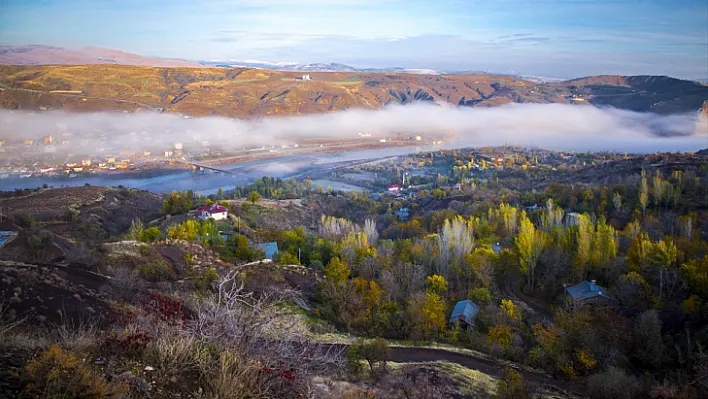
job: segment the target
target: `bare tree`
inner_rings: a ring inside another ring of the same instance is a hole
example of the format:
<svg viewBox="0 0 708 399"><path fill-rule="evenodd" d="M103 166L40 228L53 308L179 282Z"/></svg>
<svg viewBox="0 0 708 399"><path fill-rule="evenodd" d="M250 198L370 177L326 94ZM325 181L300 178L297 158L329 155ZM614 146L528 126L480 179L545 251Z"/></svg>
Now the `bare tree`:
<svg viewBox="0 0 708 399"><path fill-rule="evenodd" d="M367 237L368 241L371 245L375 245L378 240L379 234L376 227L376 223L374 219L368 218L370 219L366 219L363 230Z"/></svg>
<svg viewBox="0 0 708 399"><path fill-rule="evenodd" d="M437 265L437 274L441 275L447 279L449 278L449 265L453 262L460 263L465 255L471 253L475 246L473 232L473 227L471 222L457 215L451 222L448 218L444 223L437 236L439 251L439 255Z"/></svg>

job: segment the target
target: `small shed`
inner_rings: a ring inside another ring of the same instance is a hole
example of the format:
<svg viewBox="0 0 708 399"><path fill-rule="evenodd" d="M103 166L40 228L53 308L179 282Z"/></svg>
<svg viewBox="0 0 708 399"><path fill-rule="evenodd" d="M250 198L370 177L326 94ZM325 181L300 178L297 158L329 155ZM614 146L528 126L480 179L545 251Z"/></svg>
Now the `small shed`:
<svg viewBox="0 0 708 399"><path fill-rule="evenodd" d="M257 244L256 247L257 248L261 250L265 253L265 258L268 259L273 259L273 257L278 251L278 246L277 242L267 242L269 243L265 243Z"/></svg>
<svg viewBox="0 0 708 399"><path fill-rule="evenodd" d="M607 288L598 285L594 279L590 281L583 281L577 284L565 288L565 292L567 297L568 303L578 305L590 304L599 305L609 305L617 301L608 291Z"/></svg>
<svg viewBox="0 0 708 399"><path fill-rule="evenodd" d="M479 307L475 303L470 300L465 300L457 302L450 316L449 323L452 324L459 322L461 327L466 328L470 327L474 325L475 318L479 311Z"/></svg>

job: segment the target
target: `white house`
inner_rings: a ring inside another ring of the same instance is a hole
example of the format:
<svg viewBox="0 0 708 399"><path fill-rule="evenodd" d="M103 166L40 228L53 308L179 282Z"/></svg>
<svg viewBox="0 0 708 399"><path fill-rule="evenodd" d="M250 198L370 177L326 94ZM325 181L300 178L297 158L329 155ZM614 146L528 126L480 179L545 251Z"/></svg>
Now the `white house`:
<svg viewBox="0 0 708 399"><path fill-rule="evenodd" d="M226 207L219 205L206 205L196 209L196 213L198 218L205 220L210 218L216 220L216 221L225 220L228 218L228 211Z"/></svg>

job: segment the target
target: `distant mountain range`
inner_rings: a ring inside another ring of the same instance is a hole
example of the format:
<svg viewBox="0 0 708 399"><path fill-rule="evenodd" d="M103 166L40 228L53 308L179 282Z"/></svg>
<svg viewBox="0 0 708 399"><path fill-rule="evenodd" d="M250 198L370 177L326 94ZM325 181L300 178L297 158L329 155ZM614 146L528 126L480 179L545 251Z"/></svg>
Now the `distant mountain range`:
<svg viewBox="0 0 708 399"><path fill-rule="evenodd" d="M416 69L397 67L373 68L361 68L339 63L307 63L285 62L272 62L252 60L237 61L235 60L227 61L202 61L201 64L207 66L235 68L255 68L282 71L309 72L387 72L416 74L433 75L440 75L441 72L430 69Z"/></svg>
<svg viewBox="0 0 708 399"><path fill-rule="evenodd" d="M273 62L254 60L227 60L195 61L149 57L116 50L97 47L69 48L38 45L14 46L0 45L0 64L9 65L66 65L111 64L162 67L187 67L194 68L206 66L213 67L240 68L254 68L278 71L311 72L348 72L371 73L401 73L425 75L458 74L485 74L509 76L513 76L536 82L547 82L562 81L562 79L530 76L523 75L511 70L492 71L474 70L437 70L421 68L388 67L374 68L355 67L340 63L317 63Z"/></svg>
<svg viewBox="0 0 708 399"><path fill-rule="evenodd" d="M153 58L99 47L67 48L38 45L16 46L0 45L0 64L11 65L74 65L97 64L114 64L161 67L202 67L199 63L184 60Z"/></svg>
<svg viewBox="0 0 708 399"><path fill-rule="evenodd" d="M348 72L371 73L401 73L425 75L473 74L484 74L506 76L512 76L535 82L559 82L565 80L560 78L543 77L523 75L511 70L492 71L480 70L467 70L451 69L439 70L420 68L386 67L380 68L374 68L354 67L349 65L338 63L308 63L286 62L273 62L253 60L243 60L243 61L231 60L225 61L213 60L211 61L202 61L201 64L207 66L234 68L255 68L279 71L310 72Z"/></svg>

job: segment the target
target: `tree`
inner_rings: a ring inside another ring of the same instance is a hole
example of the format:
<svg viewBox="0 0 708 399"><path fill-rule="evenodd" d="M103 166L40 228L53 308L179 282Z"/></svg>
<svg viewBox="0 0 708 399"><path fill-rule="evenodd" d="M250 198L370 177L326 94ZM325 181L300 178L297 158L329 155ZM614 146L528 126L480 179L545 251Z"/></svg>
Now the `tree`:
<svg viewBox="0 0 708 399"><path fill-rule="evenodd" d="M426 282L427 287L428 291L439 295L445 293L448 288L448 284L444 277L437 275L432 275L427 277Z"/></svg>
<svg viewBox="0 0 708 399"><path fill-rule="evenodd" d="M642 216L646 216L646 210L648 203L648 185L646 176L646 172L642 169L642 178L640 184L640 188L639 201L642 212Z"/></svg>
<svg viewBox="0 0 708 399"><path fill-rule="evenodd" d="M390 348L387 341L381 338L377 338L372 340L361 340L356 344L351 346L348 354L356 360L365 360L369 366L370 372L374 377L378 376L380 370L386 372L386 363L390 355ZM380 363L381 365L380 369L376 366Z"/></svg>
<svg viewBox="0 0 708 399"><path fill-rule="evenodd" d="M192 209L192 196L191 192L180 192L174 191L163 201L162 212L164 214L176 214L185 213Z"/></svg>
<svg viewBox="0 0 708 399"><path fill-rule="evenodd" d="M534 225L526 216L525 212L521 212L521 220L519 234L516 236L515 241L520 257L521 271L527 275L528 279L528 284L530 291L534 291L534 276L538 260L542 252L548 241L547 235L543 232L535 229Z"/></svg>
<svg viewBox="0 0 708 399"><path fill-rule="evenodd" d="M503 312L510 320L515 321L520 321L522 316L521 311L514 303L511 299L501 299L500 307Z"/></svg>
<svg viewBox="0 0 708 399"><path fill-rule="evenodd" d="M574 238L575 249L574 263L578 279L586 279L587 267L591 257L592 244L594 235L594 228L592 222L587 214L583 214L579 216L577 225L573 226Z"/></svg>
<svg viewBox="0 0 708 399"><path fill-rule="evenodd" d="M696 294L705 301L708 301L708 254L701 259L691 259L679 268L682 277L687 281L690 291Z"/></svg>
<svg viewBox="0 0 708 399"><path fill-rule="evenodd" d="M622 211L622 197L620 193L619 192L615 192L612 199L614 209L616 214Z"/></svg>
<svg viewBox="0 0 708 399"><path fill-rule="evenodd" d="M634 349L637 354L638 359L646 366L654 368L660 365L662 361L664 351L664 347L661 332L661 321L656 310L652 309L644 312L638 316L635 322L634 337Z"/></svg>
<svg viewBox="0 0 708 399"><path fill-rule="evenodd" d="M196 241L199 236L200 226L198 222L194 220L188 220L178 225L172 226L168 231L168 238L173 239L177 239L189 241Z"/></svg>
<svg viewBox="0 0 708 399"><path fill-rule="evenodd" d="M441 332L446 328L447 322L444 302L440 296L431 292L427 292L413 300L410 305L410 316L413 322L413 330L416 337L425 339L437 336Z"/></svg>
<svg viewBox="0 0 708 399"><path fill-rule="evenodd" d="M342 262L339 257L335 257L326 265L324 273L326 278L331 281L335 283L341 283L347 280L350 274L350 270L346 263Z"/></svg>
<svg viewBox="0 0 708 399"><path fill-rule="evenodd" d="M617 249L616 240L617 234L614 228L605 222L604 218L599 219L594 236L593 234L592 247L590 257L590 262L596 269L600 268L602 269L606 268L609 264L617 255Z"/></svg>
<svg viewBox="0 0 708 399"><path fill-rule="evenodd" d="M471 290L467 295L477 304L488 304L491 300L491 295L488 289L483 287L482 287Z"/></svg>
<svg viewBox="0 0 708 399"><path fill-rule="evenodd" d="M500 347L503 349L512 344L512 331L511 327L505 324L500 324L494 326L490 328L487 334L487 341Z"/></svg>
<svg viewBox="0 0 708 399"><path fill-rule="evenodd" d="M459 266L465 255L469 254L475 247L473 232L473 225L471 221L466 220L460 216L456 216L452 220L446 219L436 238L438 246L439 254L437 265L437 274L449 279L449 272L450 262Z"/></svg>
<svg viewBox="0 0 708 399"><path fill-rule="evenodd" d="M260 193L256 191L252 191L248 194L247 199L248 201L254 204L260 201L262 197Z"/></svg>

